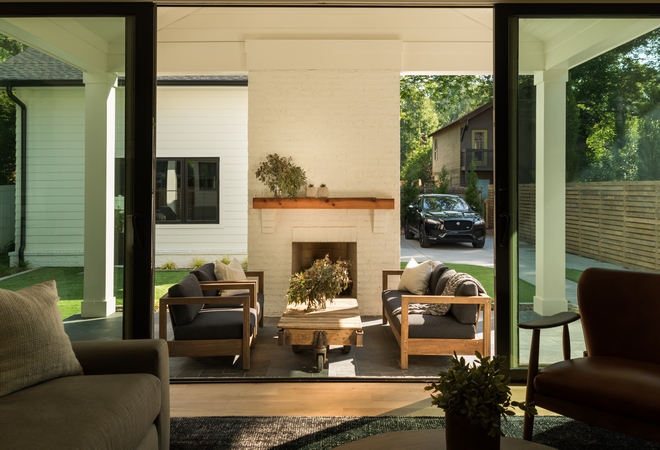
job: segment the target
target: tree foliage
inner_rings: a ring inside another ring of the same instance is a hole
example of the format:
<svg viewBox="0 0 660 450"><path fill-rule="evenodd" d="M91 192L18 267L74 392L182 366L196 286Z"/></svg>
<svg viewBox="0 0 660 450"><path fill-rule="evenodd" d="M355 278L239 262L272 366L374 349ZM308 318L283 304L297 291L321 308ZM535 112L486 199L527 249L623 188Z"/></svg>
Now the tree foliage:
<svg viewBox="0 0 660 450"><path fill-rule="evenodd" d="M481 202L479 194L478 185L478 176L476 173L476 167L474 161L470 165L468 174L467 187L465 193L465 199L468 204L474 208L477 212L481 214Z"/></svg>
<svg viewBox="0 0 660 450"><path fill-rule="evenodd" d="M570 70L567 88L567 114L566 141L567 181L613 181L660 180L660 166L657 162L660 149L654 141L658 134L658 122L657 111L660 104L660 30L656 30L588 61Z"/></svg>
<svg viewBox="0 0 660 450"><path fill-rule="evenodd" d="M10 185L16 183L16 109L15 105L3 90L0 94L0 185ZM0 63L24 50L25 46L21 43L6 36L0 34Z"/></svg>

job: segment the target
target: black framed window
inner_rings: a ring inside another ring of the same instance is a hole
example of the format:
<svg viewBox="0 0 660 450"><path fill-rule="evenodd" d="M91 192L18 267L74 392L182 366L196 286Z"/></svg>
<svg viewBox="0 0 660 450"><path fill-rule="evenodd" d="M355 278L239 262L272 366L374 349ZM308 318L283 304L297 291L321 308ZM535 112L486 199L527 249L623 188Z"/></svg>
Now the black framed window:
<svg viewBox="0 0 660 450"><path fill-rule="evenodd" d="M156 224L179 224L183 223L194 224L219 223L219 158L158 158L156 164Z"/></svg>

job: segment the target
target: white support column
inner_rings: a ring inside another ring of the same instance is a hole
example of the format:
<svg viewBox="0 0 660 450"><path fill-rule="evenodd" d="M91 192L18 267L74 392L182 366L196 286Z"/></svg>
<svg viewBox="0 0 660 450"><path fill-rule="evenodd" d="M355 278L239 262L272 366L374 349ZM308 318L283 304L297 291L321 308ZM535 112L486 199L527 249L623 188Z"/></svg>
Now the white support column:
<svg viewBox="0 0 660 450"><path fill-rule="evenodd" d="M536 95L536 281L536 294L534 298L534 311L542 315L550 315L567 310L568 304L565 293L565 161L566 83L568 79L568 70L551 70L535 73Z"/></svg>
<svg viewBox="0 0 660 450"><path fill-rule="evenodd" d="M85 86L85 185L84 242L84 297L81 314L83 318L105 317L115 312L116 302L114 294L114 183L115 121L115 90L117 83L117 75L105 73L84 73L83 79Z"/></svg>

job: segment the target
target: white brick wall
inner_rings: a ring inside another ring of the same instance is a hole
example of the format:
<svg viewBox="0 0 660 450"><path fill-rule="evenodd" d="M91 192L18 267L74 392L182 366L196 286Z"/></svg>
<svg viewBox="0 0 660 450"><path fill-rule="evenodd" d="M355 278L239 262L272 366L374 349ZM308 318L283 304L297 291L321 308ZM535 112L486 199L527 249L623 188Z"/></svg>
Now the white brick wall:
<svg viewBox="0 0 660 450"><path fill-rule="evenodd" d="M266 295L265 315L279 317L286 306L285 294L291 274L292 239L326 237L325 241L348 236L357 238L358 300L362 315L380 315L381 269L399 267L399 70L254 70L249 72L248 131L249 152L248 169L249 220L248 247L250 269L265 269ZM306 171L309 181L317 186L325 182L332 197L361 197L366 196L395 198L395 209L382 211L360 210L253 210L251 198L271 195L253 174L269 152L289 156Z"/></svg>

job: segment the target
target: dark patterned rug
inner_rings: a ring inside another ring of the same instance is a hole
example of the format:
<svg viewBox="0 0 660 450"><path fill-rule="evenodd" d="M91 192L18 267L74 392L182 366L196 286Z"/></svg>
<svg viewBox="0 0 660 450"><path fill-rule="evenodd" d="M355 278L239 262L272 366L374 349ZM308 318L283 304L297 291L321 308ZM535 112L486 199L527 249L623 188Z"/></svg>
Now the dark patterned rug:
<svg viewBox="0 0 660 450"><path fill-rule="evenodd" d="M245 449L298 450L328 450L348 442L381 433L404 430L444 428L444 418L425 416L421 417L401 416L355 417L215 417L171 418L171 450L234 450ZM535 420L533 441L561 450L660 450L660 445L593 427L563 417L551 416L538 416ZM503 423L502 428L506 436L518 438L522 437L522 416L514 416Z"/></svg>

